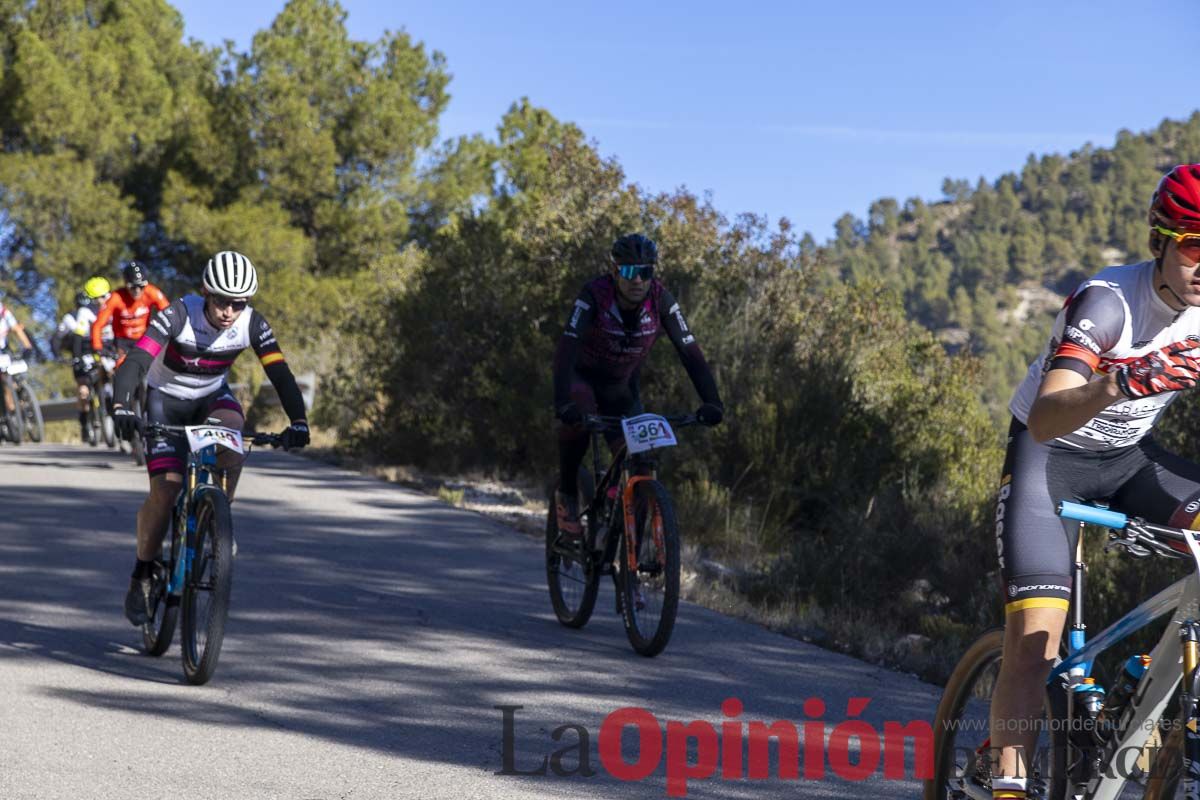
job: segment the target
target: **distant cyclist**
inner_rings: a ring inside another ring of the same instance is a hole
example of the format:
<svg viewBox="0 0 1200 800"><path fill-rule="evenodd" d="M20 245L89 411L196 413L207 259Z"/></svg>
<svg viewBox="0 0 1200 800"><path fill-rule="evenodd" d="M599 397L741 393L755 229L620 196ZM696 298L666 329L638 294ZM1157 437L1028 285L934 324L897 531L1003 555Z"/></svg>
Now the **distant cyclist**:
<svg viewBox="0 0 1200 800"><path fill-rule="evenodd" d="M556 502L559 531L568 536L580 535L577 502L577 473L590 441L583 423L586 414L628 416L643 412L639 391L639 372L657 338L667 334L703 403L696 414L702 424L715 425L722 421L724 409L712 374L676 300L655 276L658 259L656 243L641 234L628 234L617 239L612 246L610 272L585 284L575 303L554 355L554 403L556 415L562 422L559 432L560 479Z"/></svg>
<svg viewBox="0 0 1200 800"><path fill-rule="evenodd" d="M27 360L31 359L36 351L32 342L27 335L24 329L10 309L0 299L0 353L6 350L8 345L8 334L11 332L15 334L23 346L22 357ZM16 402L9 392L5 391L4 401L6 409L10 413L16 410Z"/></svg>
<svg viewBox="0 0 1200 800"><path fill-rule="evenodd" d="M227 374L242 350L254 349L292 424L282 434L285 449L306 447L309 435L302 394L266 319L247 304L258 288L257 272L249 259L237 252L225 251L211 257L203 274L203 294L182 297L152 319L146 335L133 346L114 377L114 420L122 439L138 434L143 422L131 410L132 393L148 372L147 421L174 426L202 424L208 421L241 431L245 415L227 382ZM152 562L160 552L173 503L180 489L189 448L185 435L173 433L149 437L146 448L151 490L137 516L137 557L125 603L126 617L136 626L146 622ZM241 468L241 456L227 451L219 456L218 465L229 470L228 493L232 499Z"/></svg>
<svg viewBox="0 0 1200 800"><path fill-rule="evenodd" d="M119 356L125 355L145 332L152 313L156 310L161 311L169 307L169 302L160 289L149 282L146 268L138 262L132 260L121 270L126 285L112 294L102 306L92 326L91 337L93 351L100 352L104 328L111 322L115 345Z"/></svg>
<svg viewBox="0 0 1200 800"><path fill-rule="evenodd" d="M6 350L8 346L8 333L14 333L23 347L21 357L27 360L31 359L36 351L32 342L27 335L24 328L9 308L0 298L0 351Z"/></svg>
<svg viewBox="0 0 1200 800"><path fill-rule="evenodd" d="M98 369L92 345L91 333L92 323L97 319L96 308L107 300L112 288L106 278L96 276L86 282L83 290L75 295L75 309L63 315L56 334L57 350L62 356L71 358L73 372L76 383L81 437L85 443L92 443L94 433L88 422L88 408L93 371ZM102 334L102 342L112 340L111 325Z"/></svg>

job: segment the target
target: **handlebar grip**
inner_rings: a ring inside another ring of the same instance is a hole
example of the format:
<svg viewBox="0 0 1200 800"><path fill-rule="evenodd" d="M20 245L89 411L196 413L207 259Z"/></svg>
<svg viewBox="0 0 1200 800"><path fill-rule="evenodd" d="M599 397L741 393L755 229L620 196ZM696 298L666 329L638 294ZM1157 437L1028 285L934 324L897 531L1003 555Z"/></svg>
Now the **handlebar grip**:
<svg viewBox="0 0 1200 800"><path fill-rule="evenodd" d="M1061 501L1058 506L1057 512L1061 517L1118 529L1124 529L1128 522L1128 517L1123 513L1067 501Z"/></svg>

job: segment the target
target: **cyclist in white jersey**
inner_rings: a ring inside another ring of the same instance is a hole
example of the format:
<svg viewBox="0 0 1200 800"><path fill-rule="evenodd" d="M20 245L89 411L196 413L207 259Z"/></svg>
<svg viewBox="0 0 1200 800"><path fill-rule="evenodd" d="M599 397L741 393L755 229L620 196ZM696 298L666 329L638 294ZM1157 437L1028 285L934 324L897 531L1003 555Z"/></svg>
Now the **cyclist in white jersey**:
<svg viewBox="0 0 1200 800"><path fill-rule="evenodd" d="M1006 621L1004 654L991 708L993 797L1024 798L1030 760L1025 757L1035 743L1043 706L1045 682L1058 651L1068 607L1078 525L1056 517L1058 501L1105 501L1117 510L1161 524L1194 529L1200 522L1200 466L1164 450L1151 433L1164 408L1200 380L1200 164L1180 165L1163 177L1151 199L1149 245L1153 260L1106 269L1079 285L1056 318L1048 348L1032 365L1009 405L1013 415L998 500L995 531L1004 590Z"/></svg>
<svg viewBox="0 0 1200 800"><path fill-rule="evenodd" d="M23 347L22 357L28 360L32 358L34 351L33 345L22 326L8 307L0 300L0 355L7 349L9 332L14 333L20 341ZM10 414L16 407L16 400L7 390L3 392L5 407Z"/></svg>
<svg viewBox="0 0 1200 800"><path fill-rule="evenodd" d="M254 349L292 424L282 434L285 449L302 448L310 441L302 395L267 320L247 304L258 288L257 272L248 257L226 250L209 260L204 273L203 294L184 296L153 316L146 332L129 353L114 377L114 420L123 438L139 434L142 422L130 409L132 394L148 371L147 420L177 427L210 421L240 431L245 415L226 382L229 369L243 349ZM151 491L137 516L137 557L125 603L125 614L133 625L146 622L152 563L161 549L173 503L181 487L188 446L183 434L156 434L148 438L146 449ZM229 471L228 490L232 500L240 470L240 456L227 452L219 456L219 465Z"/></svg>
<svg viewBox="0 0 1200 800"><path fill-rule="evenodd" d="M76 294L74 310L63 315L56 332L57 352L61 355L70 355L72 359L72 368L77 387L77 403L81 437L85 443L91 443L95 434L88 422L88 408L93 375L99 368L97 361L98 355L92 351L90 332L92 324L95 320L97 303L102 304L112 289L106 278L96 276L88 280L83 290ZM110 326L105 329L104 342L112 342L112 332Z"/></svg>

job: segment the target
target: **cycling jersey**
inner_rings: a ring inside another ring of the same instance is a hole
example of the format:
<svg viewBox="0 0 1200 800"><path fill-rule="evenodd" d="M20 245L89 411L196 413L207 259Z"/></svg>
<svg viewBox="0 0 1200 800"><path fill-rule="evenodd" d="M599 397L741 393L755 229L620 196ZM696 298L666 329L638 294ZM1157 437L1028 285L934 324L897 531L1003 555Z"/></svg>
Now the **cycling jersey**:
<svg viewBox="0 0 1200 800"><path fill-rule="evenodd" d="M579 294L559 341L554 360L555 408L561 408L569 399L576 372L586 383L599 384L627 383L635 377L657 339L665 332L671 340L703 402L720 404L715 382L693 333L689 329L678 304L670 293L657 279L653 279L646 297L636 308L626 310L619 307L615 278L606 274L588 283Z"/></svg>
<svg viewBox="0 0 1200 800"><path fill-rule="evenodd" d="M228 329L219 329L210 324L204 312L204 297L189 295L170 304L167 309L154 316L146 333L131 351L115 377L115 398L127 406L134 387L148 368L148 385L172 397L189 400L211 395L225 384L227 374L239 354L247 348L253 348L277 392L282 406L292 421L305 419L303 399L269 324L260 313L247 305Z"/></svg>
<svg viewBox="0 0 1200 800"><path fill-rule="evenodd" d="M2 303L0 303L0 350L7 349L7 337L10 331L17 327L19 324L12 312Z"/></svg>
<svg viewBox="0 0 1200 800"><path fill-rule="evenodd" d="M99 351L101 347L104 327L111 321L112 333L115 339L138 340L145 332L153 310L163 311L169 306L169 302L163 293L154 284L147 284L140 295L135 299L128 288L121 288L112 293L101 309L93 323L91 335L93 350Z"/></svg>
<svg viewBox="0 0 1200 800"><path fill-rule="evenodd" d="M76 359L85 353L92 352L91 341L91 329L97 315L90 304L78 307L75 311L64 314L57 328L58 345L60 352L70 352ZM111 324L102 330L102 342L109 342L112 338Z"/></svg>
<svg viewBox="0 0 1200 800"><path fill-rule="evenodd" d="M1010 410L1019 421L1026 423L1044 374L1050 369L1069 368L1092 380L1099 380L1114 368L1162 347L1196 337L1200 346L1200 308L1190 307L1180 312L1171 309L1155 291L1155 263L1151 261L1108 268L1082 284L1066 301L1056 319L1048 349L1030 365L1027 375L1011 399ZM1125 400L1109 406L1080 428L1057 439L1060 443L1076 448L1094 450L1131 446L1147 435L1165 408L1178 397L1178 392L1168 392L1148 397Z"/></svg>

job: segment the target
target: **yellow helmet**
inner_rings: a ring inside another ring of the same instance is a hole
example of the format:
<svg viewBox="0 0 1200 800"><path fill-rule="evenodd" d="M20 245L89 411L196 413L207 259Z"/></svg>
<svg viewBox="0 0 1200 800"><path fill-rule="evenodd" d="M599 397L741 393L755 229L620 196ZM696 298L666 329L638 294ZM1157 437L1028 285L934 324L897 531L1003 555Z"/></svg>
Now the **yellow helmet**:
<svg viewBox="0 0 1200 800"><path fill-rule="evenodd" d="M91 299L99 299L111 293L111 286L108 280L102 277L97 276L89 279L85 284L84 291Z"/></svg>

